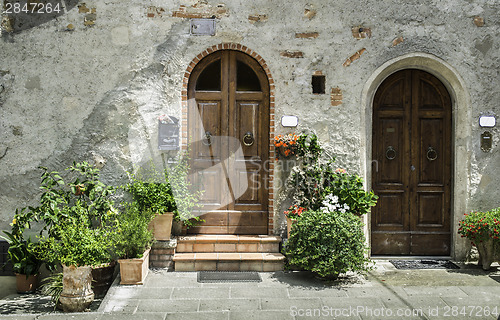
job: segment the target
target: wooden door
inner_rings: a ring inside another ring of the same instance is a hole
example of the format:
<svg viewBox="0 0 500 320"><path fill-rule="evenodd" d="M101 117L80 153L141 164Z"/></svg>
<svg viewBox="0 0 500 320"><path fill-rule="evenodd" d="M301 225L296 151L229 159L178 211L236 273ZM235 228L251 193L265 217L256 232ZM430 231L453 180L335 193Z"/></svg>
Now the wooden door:
<svg viewBox="0 0 500 320"><path fill-rule="evenodd" d="M201 226L189 229L189 233L230 234L267 234L268 222L268 172L265 167L269 154L269 86L267 77L261 66L252 58L244 53L228 50L223 50L212 54L203 59L192 72L188 87L189 108L188 115L191 166L195 182L204 193L202 201L202 217L205 221Z"/></svg>
<svg viewBox="0 0 500 320"><path fill-rule="evenodd" d="M450 226L451 194L451 163L452 159L451 138L451 99L444 85L434 76L424 71L411 69L397 72L386 79L377 91L374 98L373 129L373 149L372 186L379 199L377 205L372 211L371 221L372 237L372 255L449 255L451 239Z"/></svg>

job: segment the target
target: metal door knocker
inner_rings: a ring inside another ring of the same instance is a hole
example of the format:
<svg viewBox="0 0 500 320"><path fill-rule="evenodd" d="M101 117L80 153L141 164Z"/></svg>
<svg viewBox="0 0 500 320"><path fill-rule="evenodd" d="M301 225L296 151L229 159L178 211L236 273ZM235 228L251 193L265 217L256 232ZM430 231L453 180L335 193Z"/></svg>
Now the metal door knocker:
<svg viewBox="0 0 500 320"><path fill-rule="evenodd" d="M205 134L204 138L202 139L202 143L206 146L210 146L212 143L211 139L212 135L209 131L206 131Z"/></svg>
<svg viewBox="0 0 500 320"><path fill-rule="evenodd" d="M438 155L436 151L433 147L429 147L427 151L427 155L426 155L428 160L430 161L434 161L435 160L438 158Z"/></svg>
<svg viewBox="0 0 500 320"><path fill-rule="evenodd" d="M245 146L252 146L254 143L254 136L252 132L246 132L243 138L243 142Z"/></svg>
<svg viewBox="0 0 500 320"><path fill-rule="evenodd" d="M394 160L396 158L397 154L396 150L391 146L389 146L386 151L386 158L389 160Z"/></svg>

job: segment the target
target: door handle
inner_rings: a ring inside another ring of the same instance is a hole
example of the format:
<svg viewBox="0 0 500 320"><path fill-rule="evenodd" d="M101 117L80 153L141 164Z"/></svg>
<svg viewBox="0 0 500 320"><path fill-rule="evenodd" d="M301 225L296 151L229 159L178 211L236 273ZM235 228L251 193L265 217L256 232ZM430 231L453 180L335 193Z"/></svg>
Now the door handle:
<svg viewBox="0 0 500 320"><path fill-rule="evenodd" d="M411 171L415 171L416 167L415 169L415 166L411 165L411 168L410 166Z"/></svg>
<svg viewBox="0 0 500 320"><path fill-rule="evenodd" d="M386 149L386 153L385 154L387 159L390 160L394 160L396 158L397 154L396 150L391 146L390 146Z"/></svg>
<svg viewBox="0 0 500 320"><path fill-rule="evenodd" d="M430 161L434 161L435 160L438 158L438 155L436 151L433 147L429 147L427 151L427 155L426 155L428 160Z"/></svg>
<svg viewBox="0 0 500 320"><path fill-rule="evenodd" d="M206 146L210 146L212 143L211 139L212 135L209 131L206 131L204 136L202 140L202 143Z"/></svg>
<svg viewBox="0 0 500 320"><path fill-rule="evenodd" d="M250 132L245 133L244 137L243 138L243 144L246 146L252 146L254 143L254 137L253 133L249 131Z"/></svg>

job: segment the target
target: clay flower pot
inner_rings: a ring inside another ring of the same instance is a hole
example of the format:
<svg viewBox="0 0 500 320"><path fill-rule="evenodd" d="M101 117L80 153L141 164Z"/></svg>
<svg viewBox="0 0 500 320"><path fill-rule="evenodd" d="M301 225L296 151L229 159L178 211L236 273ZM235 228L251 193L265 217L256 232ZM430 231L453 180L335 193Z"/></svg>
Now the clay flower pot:
<svg viewBox="0 0 500 320"><path fill-rule="evenodd" d="M482 265L483 270L489 270L492 263L497 261L500 262L500 245L491 238L486 241L479 242L475 243L479 253L479 264Z"/></svg>
<svg viewBox="0 0 500 320"><path fill-rule="evenodd" d="M92 267L92 279L93 277L92 285L92 289L94 292L95 298L101 298L105 296L107 292L113 281L113 277L116 264L115 260L114 262L104 264L99 266Z"/></svg>
<svg viewBox="0 0 500 320"><path fill-rule="evenodd" d="M65 312L81 312L88 308L94 299L94 293L91 288L92 278L91 272L92 268L89 266L83 266L79 267L73 266L67 266L63 265L63 289L59 300Z"/></svg>
<svg viewBox="0 0 500 320"><path fill-rule="evenodd" d="M292 226L297 220L295 219L289 218L287 215L286 219L287 221L287 238L290 238L290 233Z"/></svg>
<svg viewBox="0 0 500 320"><path fill-rule="evenodd" d="M24 274L20 274L16 273L16 286L17 292L22 294L27 293L32 293L36 291L38 284L38 274L28 276L28 277Z"/></svg>
<svg viewBox="0 0 500 320"><path fill-rule="evenodd" d="M149 270L149 254L151 249L147 249L144 253L142 258L130 259L120 259L118 260L120 267L120 275L121 279L120 284L137 285L143 285Z"/></svg>
<svg viewBox="0 0 500 320"><path fill-rule="evenodd" d="M154 238L161 241L164 240L170 240L172 228L173 214L174 213L169 212L161 214L156 214L155 216L151 221L149 225L149 229L153 231Z"/></svg>

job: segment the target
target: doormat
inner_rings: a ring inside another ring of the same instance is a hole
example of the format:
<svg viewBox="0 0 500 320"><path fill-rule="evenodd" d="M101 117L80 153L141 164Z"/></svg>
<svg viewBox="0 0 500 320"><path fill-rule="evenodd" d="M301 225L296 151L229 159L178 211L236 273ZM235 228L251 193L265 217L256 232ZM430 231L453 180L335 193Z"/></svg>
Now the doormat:
<svg viewBox="0 0 500 320"><path fill-rule="evenodd" d="M208 283L231 282L262 282L260 275L256 272L235 272L213 271L215 272L207 271L198 272L197 278L198 282L203 283Z"/></svg>
<svg viewBox="0 0 500 320"><path fill-rule="evenodd" d="M460 269L460 267L448 260L388 260L398 269Z"/></svg>

